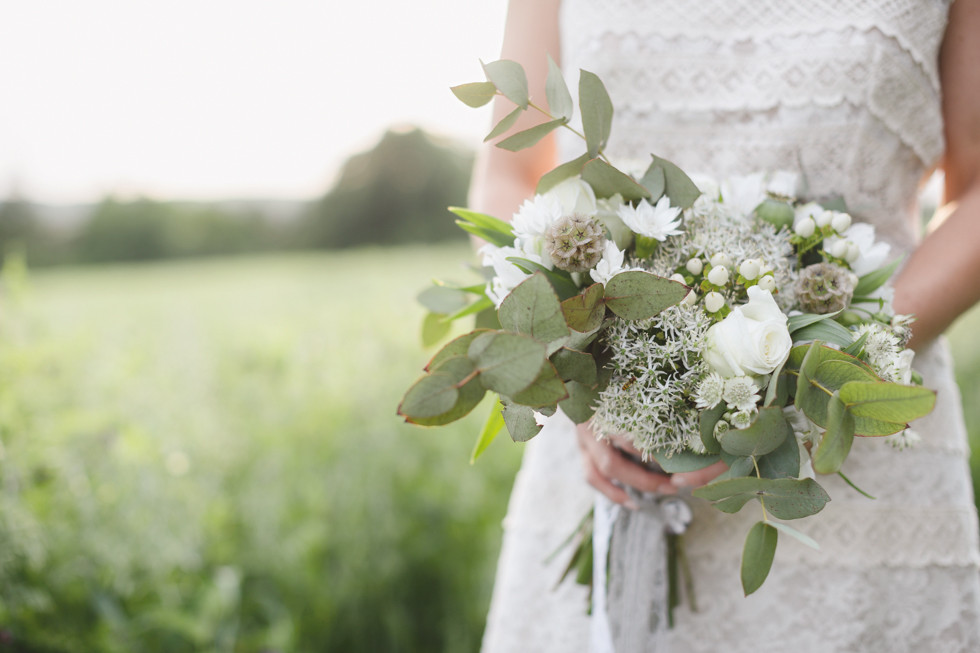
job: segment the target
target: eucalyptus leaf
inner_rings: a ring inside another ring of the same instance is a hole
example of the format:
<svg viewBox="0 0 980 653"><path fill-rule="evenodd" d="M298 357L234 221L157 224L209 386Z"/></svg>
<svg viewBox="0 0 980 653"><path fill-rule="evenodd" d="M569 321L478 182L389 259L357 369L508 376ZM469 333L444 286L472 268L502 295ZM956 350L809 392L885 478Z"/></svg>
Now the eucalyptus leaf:
<svg viewBox="0 0 980 653"><path fill-rule="evenodd" d="M468 305L468 297L465 291L443 285L433 285L422 291L417 297L417 301L432 313L445 315L456 312Z"/></svg>
<svg viewBox="0 0 980 653"><path fill-rule="evenodd" d="M662 167L665 177L665 194L669 197L671 206L685 208L690 208L696 199L700 196L701 192L687 174L677 166L669 161L653 155L653 161L652 165Z"/></svg>
<svg viewBox="0 0 980 653"><path fill-rule="evenodd" d="M719 461L720 457L716 454L698 454L688 450L677 451L670 454L662 450L655 450L651 452L654 458L664 471L669 474L690 472L699 470Z"/></svg>
<svg viewBox="0 0 980 653"><path fill-rule="evenodd" d="M650 194L649 201L656 202L664 194L666 187L666 179L663 167L655 163L651 163L639 182Z"/></svg>
<svg viewBox="0 0 980 653"><path fill-rule="evenodd" d="M496 88L492 82L475 82L455 86L450 89L456 97L467 105L474 108L482 107L490 102L496 94Z"/></svg>
<svg viewBox="0 0 980 653"><path fill-rule="evenodd" d="M608 198L618 194L627 202L650 197L650 191L639 184L631 177L620 171L601 159L592 159L583 166L581 173L582 179L590 185L598 198Z"/></svg>
<svg viewBox="0 0 980 653"><path fill-rule="evenodd" d="M524 390L512 395L512 402L537 409L555 405L569 397L569 393L559 377L555 368L549 361L545 361L537 378Z"/></svg>
<svg viewBox="0 0 980 653"><path fill-rule="evenodd" d="M604 288L602 284L593 284L581 292L563 301L561 305L565 320L570 329L580 332L588 332L600 328L605 314L605 305L602 300L604 296Z"/></svg>
<svg viewBox="0 0 980 653"><path fill-rule="evenodd" d="M800 473L800 446L796 437L793 435L786 438L780 446L770 453L761 457L757 461L761 477L774 479L779 478L797 478Z"/></svg>
<svg viewBox="0 0 980 653"><path fill-rule="evenodd" d="M506 427L512 439L516 442L525 442L529 440L539 433L542 427L536 423L533 409L528 407L515 404L506 404L502 412L503 419Z"/></svg>
<svg viewBox="0 0 980 653"><path fill-rule="evenodd" d="M692 495L713 502L717 502L738 497L747 500L757 498L763 501L767 510L776 517L782 519L796 519L818 513L830 499L821 486L812 479L772 479L745 477L713 482L695 490Z"/></svg>
<svg viewBox="0 0 980 653"><path fill-rule="evenodd" d="M493 302L485 296L483 296L465 307L456 312L449 315L445 319L450 322L460 318L479 313L494 306Z"/></svg>
<svg viewBox="0 0 980 653"><path fill-rule="evenodd" d="M505 150L515 152L528 148L534 145L557 128L567 123L566 119L558 119L542 123L528 129L518 132L497 143L496 146Z"/></svg>
<svg viewBox="0 0 980 653"><path fill-rule="evenodd" d="M529 335L539 342L548 343L570 335L562 310L562 306L551 285L543 274L535 273L520 283L504 299L498 309L498 316L502 326L506 330Z"/></svg>
<svg viewBox="0 0 980 653"><path fill-rule="evenodd" d="M572 296L578 293L579 289L572 280L568 272L561 270L551 270L538 263L522 257L507 257L506 260L516 265L528 274L537 273L543 274L551 284L554 290L558 295L559 299L564 299Z"/></svg>
<svg viewBox="0 0 980 653"><path fill-rule="evenodd" d="M717 423L728 408L724 402L721 402L713 407L702 411L699 417L699 427L701 440L708 453L715 454L721 452L721 447L714 434L714 430Z"/></svg>
<svg viewBox="0 0 980 653"><path fill-rule="evenodd" d="M778 540L778 532L770 523L759 521L751 528L746 538L742 556L741 571L741 582L745 596L752 594L760 588L766 579L770 571L774 557Z"/></svg>
<svg viewBox="0 0 980 653"><path fill-rule="evenodd" d="M445 320L445 314L428 312L424 318L422 323L421 336L423 347L431 347L437 344L447 336L451 330L451 324Z"/></svg>
<svg viewBox="0 0 980 653"><path fill-rule="evenodd" d="M762 408L755 421L745 429L732 429L726 432L719 442L723 450L730 454L738 456L761 456L776 450L789 437L794 437L792 429L786 420L780 407Z"/></svg>
<svg viewBox="0 0 980 653"><path fill-rule="evenodd" d="M936 396L934 391L924 387L883 382L875 383L863 383L851 382L843 385L840 389L840 398L856 418L861 417L904 424L929 414L935 406Z"/></svg>
<svg viewBox="0 0 980 653"><path fill-rule="evenodd" d="M900 257L880 268L860 277L854 291L854 297L860 297L866 296L878 289L888 281L900 265L903 259Z"/></svg>
<svg viewBox="0 0 980 653"><path fill-rule="evenodd" d="M560 348L551 358L560 378L566 381L573 380L588 386L595 386L598 381L597 369L594 357L590 354L580 351L564 348Z"/></svg>
<svg viewBox="0 0 980 653"><path fill-rule="evenodd" d="M457 379L447 372L428 373L417 380L408 390L398 408L398 413L410 421L438 416L452 409L459 396L459 391L456 387Z"/></svg>
<svg viewBox="0 0 980 653"><path fill-rule="evenodd" d="M601 326L585 332L580 332L576 330L572 329L571 334L564 346L570 350L584 351L595 341L601 329Z"/></svg>
<svg viewBox="0 0 980 653"><path fill-rule="evenodd" d="M611 132L613 113L613 105L604 85L597 75L581 69L579 81L579 103L587 149L590 159L598 156L607 143Z"/></svg>
<svg viewBox="0 0 980 653"><path fill-rule="evenodd" d="M581 156L556 167L541 177L537 185L536 190L536 194L543 194L561 182L573 177L577 176L581 173L583 166L591 159L587 153Z"/></svg>
<svg viewBox="0 0 980 653"><path fill-rule="evenodd" d="M812 538L787 524L780 522L768 521L769 525L790 536L793 537L805 545L816 550L820 549L819 544Z"/></svg>
<svg viewBox="0 0 980 653"><path fill-rule="evenodd" d="M453 422L467 415L483 398L485 391L481 384L473 379L474 366L470 360L462 356L456 356L444 360L427 378L437 379L440 385L447 377L451 379L457 392L451 393L447 387L437 391L437 382L432 382L430 387L424 387L425 392L430 390L434 393L426 397L416 394L410 396L412 389L407 393L399 412L405 416L407 421L424 426L439 426ZM453 403L437 414L426 414L438 404L445 401L446 397L453 397ZM412 387L417 389L422 387L418 384Z"/></svg>
<svg viewBox="0 0 980 653"><path fill-rule="evenodd" d="M576 424L580 424L589 420L594 413L596 403L598 399L598 392L597 388L573 381L564 383L570 397L558 403L563 413Z"/></svg>
<svg viewBox="0 0 980 653"><path fill-rule="evenodd" d="M503 331L491 331L477 336L469 346L467 355L475 365L482 384L488 389L508 396L512 396L524 390L536 380L546 359L545 345L536 341L529 336Z"/></svg>
<svg viewBox="0 0 980 653"><path fill-rule="evenodd" d="M548 58L548 72L546 80L546 94L549 110L554 117L559 117L569 120L573 114L573 101L567 85L561 71L549 54Z"/></svg>
<svg viewBox="0 0 980 653"><path fill-rule="evenodd" d="M855 424L854 419L836 391L828 401L826 430L813 456L813 465L814 471L820 474L831 474L839 471L850 450L853 441Z"/></svg>
<svg viewBox="0 0 980 653"><path fill-rule="evenodd" d="M517 107L501 119L485 137L483 142L488 142L500 136L508 131L517 121L525 110L520 107Z"/></svg>
<svg viewBox="0 0 980 653"><path fill-rule="evenodd" d="M528 84L525 72L522 66L516 62L508 60L500 60L482 65L488 79L503 95L522 108L527 109L529 102Z"/></svg>
<svg viewBox="0 0 980 653"><path fill-rule="evenodd" d="M476 338L484 333L489 333L488 329L477 329L465 334L461 335L449 342L440 349L427 364L424 369L428 371L433 371L443 363L446 359L457 356L466 356L470 345Z"/></svg>
<svg viewBox="0 0 980 653"><path fill-rule="evenodd" d="M503 406L499 399L494 402L487 419L478 437L471 455L470 464L474 464L477 459L487 448L496 437L500 430L504 427L503 410Z"/></svg>
<svg viewBox="0 0 980 653"><path fill-rule="evenodd" d="M650 318L667 308L680 302L687 294L689 290L684 284L643 271L626 271L616 275L605 285L604 298L606 305L618 316L627 320L637 320Z"/></svg>
<svg viewBox="0 0 980 653"><path fill-rule="evenodd" d="M729 467L727 471L717 477L714 481L719 481L745 477L754 474L755 469L755 465L751 457L741 457L733 456L722 451L721 458ZM725 512L729 512L716 503L715 507ZM737 512L740 506L731 512ZM747 496L746 501L753 497Z"/></svg>

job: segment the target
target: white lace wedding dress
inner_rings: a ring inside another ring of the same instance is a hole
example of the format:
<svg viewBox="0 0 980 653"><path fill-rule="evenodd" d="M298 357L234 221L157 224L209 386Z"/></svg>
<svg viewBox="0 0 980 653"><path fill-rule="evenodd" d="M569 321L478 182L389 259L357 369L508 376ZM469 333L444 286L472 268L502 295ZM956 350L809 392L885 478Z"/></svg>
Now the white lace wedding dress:
<svg viewBox="0 0 980 653"><path fill-rule="evenodd" d="M565 0L562 9L562 58L566 71L591 70L605 81L616 109L609 154L618 164L643 166L651 151L691 171L720 176L770 169L794 169L805 176L812 196L843 194L850 211L875 225L897 252L913 248L919 236L915 202L919 182L944 151L937 60L949 4L940 0ZM833 501L818 515L797 524L823 547L818 552L781 537L772 573L760 591L743 598L738 573L743 538L757 514L726 515L695 502L695 521L685 536L700 611L679 608L664 651L925 652L980 651L980 593L977 526L959 398L946 348L941 341L918 353L915 366L939 396L934 414L915 425L923 441L912 450L898 451L879 440L857 439L844 471L877 500L862 497L834 477L823 479ZM513 493L484 644L484 653L587 651L589 638L586 590L569 581L555 588L566 555L544 562L590 508L594 495L584 482L573 432L556 421L530 443Z"/></svg>

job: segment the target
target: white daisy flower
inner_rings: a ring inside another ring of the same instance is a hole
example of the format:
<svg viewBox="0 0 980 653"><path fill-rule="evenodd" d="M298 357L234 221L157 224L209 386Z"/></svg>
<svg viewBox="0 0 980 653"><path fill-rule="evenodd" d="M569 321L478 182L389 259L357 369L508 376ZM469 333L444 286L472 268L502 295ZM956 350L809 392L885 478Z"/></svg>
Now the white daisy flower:
<svg viewBox="0 0 980 653"><path fill-rule="evenodd" d="M635 233L661 241L665 240L670 236L683 233L679 230L681 207L670 207L669 199L665 194L655 205L651 205L647 200L643 200L635 207L627 204L620 207L617 214L624 223Z"/></svg>

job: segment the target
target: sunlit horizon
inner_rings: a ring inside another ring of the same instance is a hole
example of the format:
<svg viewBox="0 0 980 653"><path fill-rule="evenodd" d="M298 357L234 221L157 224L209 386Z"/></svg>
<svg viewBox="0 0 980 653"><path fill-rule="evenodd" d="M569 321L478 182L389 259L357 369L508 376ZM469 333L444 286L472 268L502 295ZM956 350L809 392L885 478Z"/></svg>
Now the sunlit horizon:
<svg viewBox="0 0 980 653"><path fill-rule="evenodd" d="M409 3L375 0L339 5L315 0L287 0L281 3L177 0L164 4L118 0L44 0L5 7L0 25L0 78L7 100L0 105L0 198L13 191L34 202L53 204L91 203L106 195L186 200L257 199L306 200L326 193L345 159L374 145L388 127L419 126L431 132L475 146L490 124L488 111L468 109L453 98L447 87L480 78L479 59L491 60L499 54L506 2L470 3L437 0Z"/></svg>

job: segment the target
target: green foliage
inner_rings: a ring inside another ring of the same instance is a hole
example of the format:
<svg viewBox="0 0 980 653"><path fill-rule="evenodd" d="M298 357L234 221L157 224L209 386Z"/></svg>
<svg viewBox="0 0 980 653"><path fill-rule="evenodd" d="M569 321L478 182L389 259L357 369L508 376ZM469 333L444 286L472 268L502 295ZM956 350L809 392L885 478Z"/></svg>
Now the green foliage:
<svg viewBox="0 0 980 653"><path fill-rule="evenodd" d="M429 243L463 238L445 207L462 205L466 198L472 164L472 153L447 142L441 141L418 129L407 131L388 131L372 150L350 157L334 186L322 199L311 204L297 228L294 245L298 247L342 248L365 244Z"/></svg>
<svg viewBox="0 0 980 653"><path fill-rule="evenodd" d="M60 270L35 273L21 309L5 301L0 314L0 627L9 650L68 653L454 651L478 651L508 490L520 450L512 446L489 446L476 469L463 464L486 412L482 409L437 434L401 423L390 411L418 360L416 332L404 326L421 318L422 309L386 298L409 296L436 269L451 271L466 247L453 249L365 251L320 256ZM355 287L346 281L352 268L361 270Z"/></svg>
<svg viewBox="0 0 980 653"><path fill-rule="evenodd" d="M755 592L764 582L771 568L774 557L778 539L778 532L768 522L757 522L750 530L744 545L741 569L741 578L744 594L747 596Z"/></svg>

